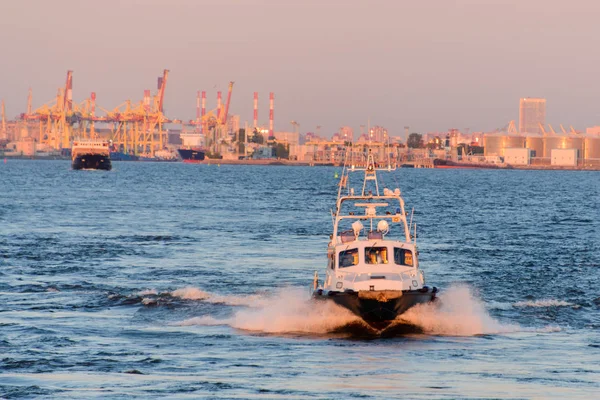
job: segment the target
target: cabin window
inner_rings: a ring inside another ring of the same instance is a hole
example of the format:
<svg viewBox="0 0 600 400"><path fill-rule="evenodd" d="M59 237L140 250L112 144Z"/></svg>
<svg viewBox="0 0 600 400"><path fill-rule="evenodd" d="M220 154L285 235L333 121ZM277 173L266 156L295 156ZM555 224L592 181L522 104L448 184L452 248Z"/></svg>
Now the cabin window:
<svg viewBox="0 0 600 400"><path fill-rule="evenodd" d="M385 247L365 247L365 264L388 264L387 248Z"/></svg>
<svg viewBox="0 0 600 400"><path fill-rule="evenodd" d="M358 264L358 249L348 249L350 250L341 251L339 254L339 264L340 268L348 267L353 266Z"/></svg>
<svg viewBox="0 0 600 400"><path fill-rule="evenodd" d="M395 264L400 265L413 266L413 256L412 251L408 250L409 249L398 248L394 248L394 258Z"/></svg>

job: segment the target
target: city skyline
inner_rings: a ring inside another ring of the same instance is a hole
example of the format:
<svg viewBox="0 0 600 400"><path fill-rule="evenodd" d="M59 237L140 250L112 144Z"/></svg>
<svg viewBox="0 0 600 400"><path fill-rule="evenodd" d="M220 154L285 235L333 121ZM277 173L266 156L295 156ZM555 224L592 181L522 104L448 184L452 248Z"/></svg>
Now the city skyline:
<svg viewBox="0 0 600 400"><path fill-rule="evenodd" d="M518 120L517 99L530 96L548 98L547 123L572 125L580 129L600 124L600 116L594 101L600 85L593 80L600 56L591 50L600 31L594 20L600 5L587 1L570 2L510 1L481 4L476 1L429 1L422 4L400 1L361 2L321 1L223 1L219 2L107 0L101 8L87 2L61 0L50 3L37 1L7 3L0 31L6 39L3 50L6 63L0 82L0 98L5 100L8 119L25 111L29 87L33 90L33 108L52 100L68 69L74 70L73 100L80 103L94 90L99 106L111 109L127 100L140 101L146 88L155 91L156 79L165 68L171 71L165 97L165 113L171 118L194 119L197 90L207 90L208 110L215 107L217 90L225 92L229 81L236 81L230 112L240 115L241 122L252 121L253 92L259 92L259 122L268 124L268 93L275 92L275 130L292 130L291 120L299 122L301 132L315 131L318 125L322 136L330 136L342 126L351 126L355 133L368 122L388 128L391 136L402 136L407 125L411 132L445 131L450 128L490 131L504 126L511 120Z"/></svg>

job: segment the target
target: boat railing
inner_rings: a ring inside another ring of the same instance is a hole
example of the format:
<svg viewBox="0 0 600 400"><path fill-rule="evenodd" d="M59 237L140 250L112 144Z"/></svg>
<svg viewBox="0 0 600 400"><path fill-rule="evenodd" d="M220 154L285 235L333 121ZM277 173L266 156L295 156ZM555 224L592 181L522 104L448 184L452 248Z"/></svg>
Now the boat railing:
<svg viewBox="0 0 600 400"><path fill-rule="evenodd" d="M372 280L374 276L381 277L378 279L393 280L402 282L409 281L413 281L416 277L416 270L413 274L402 272L397 273L393 272L377 272L373 273L371 272L353 273L349 272L344 275L344 280L349 282L354 283Z"/></svg>

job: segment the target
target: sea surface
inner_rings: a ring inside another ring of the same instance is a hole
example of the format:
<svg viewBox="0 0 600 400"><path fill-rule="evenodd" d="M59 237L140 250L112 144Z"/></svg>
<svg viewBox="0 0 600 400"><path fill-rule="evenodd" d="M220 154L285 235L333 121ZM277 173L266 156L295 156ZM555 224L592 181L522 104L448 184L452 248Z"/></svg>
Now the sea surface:
<svg viewBox="0 0 600 400"><path fill-rule="evenodd" d="M72 171L68 161L0 160L0 398L99 399L159 398L262 399L592 399L600 393L600 172L578 171L463 170L401 169L379 175L386 188L400 187L417 224L420 261L429 285L440 287L440 302L412 309L398 326L411 325L417 329L371 329L342 309L308 301L314 271L324 272L328 239L340 168L125 162L114 162L112 171Z"/></svg>

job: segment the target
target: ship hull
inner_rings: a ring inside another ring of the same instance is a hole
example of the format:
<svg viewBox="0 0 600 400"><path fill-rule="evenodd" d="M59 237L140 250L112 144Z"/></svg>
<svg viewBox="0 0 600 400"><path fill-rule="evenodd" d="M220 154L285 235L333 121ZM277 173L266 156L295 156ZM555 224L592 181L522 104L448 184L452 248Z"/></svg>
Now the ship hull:
<svg viewBox="0 0 600 400"><path fill-rule="evenodd" d="M353 313L361 318L370 325L378 328L382 328L388 325L398 317L412 307L416 305L430 302L435 300L437 292L437 288L425 287L419 290L399 291L384 290L380 291L350 291L340 292L334 291L316 290L313 294L314 299L326 301L331 301L349 310Z"/></svg>
<svg viewBox="0 0 600 400"><path fill-rule="evenodd" d="M205 152L201 150L195 149L178 149L178 152L184 163L185 162L190 163L199 162L203 161L205 158Z"/></svg>
<svg viewBox="0 0 600 400"><path fill-rule="evenodd" d="M107 155L99 154L80 154L73 158L72 163L72 169L76 170L87 169L110 170L112 169L111 159Z"/></svg>

